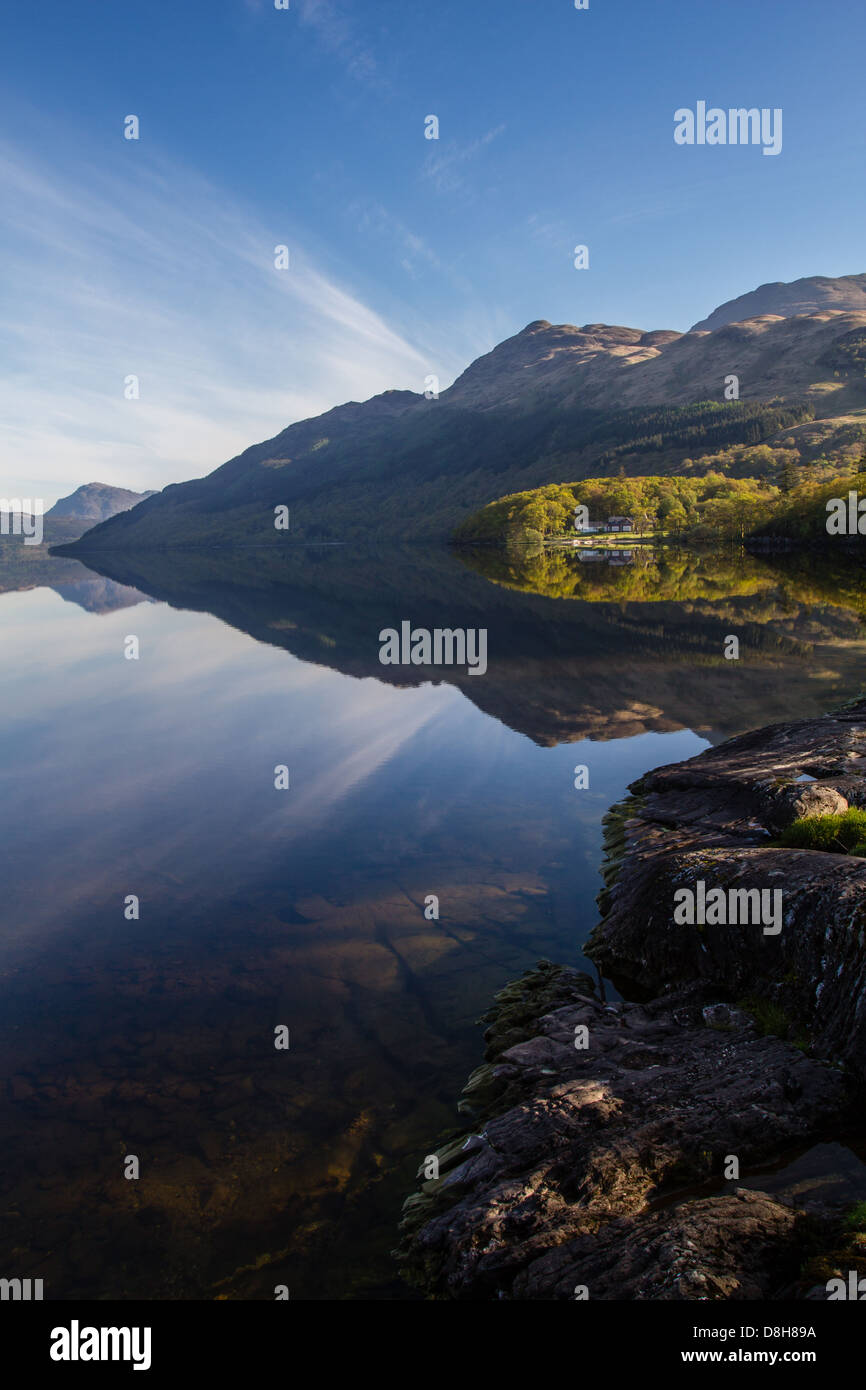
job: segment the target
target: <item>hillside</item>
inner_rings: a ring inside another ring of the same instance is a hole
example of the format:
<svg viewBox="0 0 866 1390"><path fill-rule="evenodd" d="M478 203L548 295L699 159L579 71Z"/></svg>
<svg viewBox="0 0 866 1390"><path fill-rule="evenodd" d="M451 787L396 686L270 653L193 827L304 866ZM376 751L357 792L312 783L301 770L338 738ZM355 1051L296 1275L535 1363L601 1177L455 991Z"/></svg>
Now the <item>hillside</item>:
<svg viewBox="0 0 866 1390"><path fill-rule="evenodd" d="M251 447L203 479L173 486L91 531L74 553L145 547L258 544L377 535L408 538L444 538L467 514L504 493L606 473L675 473L707 449L761 443L814 419L855 421L866 406L866 312L822 308L794 319L767 314L709 332L654 332L597 324L576 327L537 320L475 362L436 400L410 392L387 392L361 404L352 402L288 427L276 437ZM282 504L291 510L291 531L275 532L273 508ZM725 379L738 376L740 401L725 401Z"/></svg>
<svg viewBox="0 0 866 1390"><path fill-rule="evenodd" d="M590 527L602 530L607 516L616 515L632 518L634 534L692 541L729 539L741 541L750 536L782 537L824 547L827 539L828 502L833 498L847 499L851 491L866 497L866 473L852 471L852 464L861 469L866 459L866 441L855 459L840 450L837 455L800 468L794 449L779 450L785 461L773 467L777 452L765 445L705 456L700 463L710 464L733 454L756 464L765 464L761 476L727 476L727 468L694 474L602 477L532 489L495 500L463 520L452 537L457 545L539 548L545 540L572 541L576 538L575 515L578 505L587 508ZM843 540L863 549L859 532Z"/></svg>

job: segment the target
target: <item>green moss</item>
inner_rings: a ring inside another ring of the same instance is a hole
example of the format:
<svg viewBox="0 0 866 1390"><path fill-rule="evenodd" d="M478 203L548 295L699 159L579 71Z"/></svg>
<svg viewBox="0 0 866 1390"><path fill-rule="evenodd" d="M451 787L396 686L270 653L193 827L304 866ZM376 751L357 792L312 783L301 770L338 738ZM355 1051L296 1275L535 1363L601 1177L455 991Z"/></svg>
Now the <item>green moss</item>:
<svg viewBox="0 0 866 1390"><path fill-rule="evenodd" d="M596 900L602 917L606 916L610 906L610 891L615 883L626 851L626 822L638 814L645 801L645 796L633 794L614 804L602 819L604 858L601 868L601 874L605 885Z"/></svg>
<svg viewBox="0 0 866 1390"><path fill-rule="evenodd" d="M787 1041L798 1050L806 1052L812 1047L812 1040L808 1032L796 1023L780 1004L757 996L749 996L737 1002L739 1007L751 1014L761 1036L775 1036Z"/></svg>
<svg viewBox="0 0 866 1390"><path fill-rule="evenodd" d="M866 1232L866 1201L861 1200L855 1203L846 1214L844 1218L844 1226L847 1231Z"/></svg>
<svg viewBox="0 0 866 1390"><path fill-rule="evenodd" d="M783 832L774 843L779 846L858 855L866 858L866 811L851 806L844 814L806 817L796 821Z"/></svg>
<svg viewBox="0 0 866 1390"><path fill-rule="evenodd" d="M792 1027L791 1021L783 1008L777 1004L757 996L750 996L739 1001L739 1007L751 1014L760 1033L765 1036L771 1035L786 1039Z"/></svg>
<svg viewBox="0 0 866 1390"><path fill-rule="evenodd" d="M595 986L591 977L573 972L542 959L517 980L512 982L497 994L493 1006L481 1017L480 1022L489 1025L484 1033L486 1063L495 1062L502 1052L537 1035L539 1019L547 1013L574 1001L575 993L580 991L590 996L595 996ZM464 1089L464 1097L468 1092L473 1109L477 1109L478 1088L482 1081L492 1094L503 1089L492 1080L492 1068L482 1066L475 1071Z"/></svg>
<svg viewBox="0 0 866 1390"><path fill-rule="evenodd" d="M830 1228L821 1235L817 1227L804 1252L806 1258L801 1267L801 1277L804 1289L817 1284L826 1284L831 1279L845 1276L849 1270L854 1270L859 1278L866 1276L866 1202L859 1201L849 1208L840 1221L835 1220Z"/></svg>

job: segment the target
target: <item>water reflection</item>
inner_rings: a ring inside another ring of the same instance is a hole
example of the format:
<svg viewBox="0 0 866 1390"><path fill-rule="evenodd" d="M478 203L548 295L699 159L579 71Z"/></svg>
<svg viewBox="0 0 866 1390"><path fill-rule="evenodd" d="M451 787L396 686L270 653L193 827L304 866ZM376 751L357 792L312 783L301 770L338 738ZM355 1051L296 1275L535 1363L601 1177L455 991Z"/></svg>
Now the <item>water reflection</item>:
<svg viewBox="0 0 866 1390"><path fill-rule="evenodd" d="M45 1279L47 1297L268 1297L284 1282L296 1298L401 1297L388 1260L401 1198L432 1139L453 1122L455 1096L480 1052L476 1019L496 989L542 955L575 961L594 921L603 811L642 770L695 753L706 741L694 729L735 730L772 702L803 712L846 692L863 666L858 612L842 603L809 606L771 586L753 595L661 605L565 602L492 584L453 556L364 557L319 553L276 563L267 556L144 558L107 576L83 575L83 607L50 588L30 588L0 597L4 635L2 756L4 843L9 853L0 954L4 1271ZM431 682L428 673L379 666L377 631L406 617L422 625L489 627L489 675ZM752 637L753 664L735 670L719 656L733 613ZM590 766L590 791L573 790L575 764ZM291 1051L274 1051L273 1028L290 1026ZM123 1180L124 1155L140 1157L141 1179ZM290 791L274 790L275 764L289 765ZM124 638L139 636L141 660L123 660ZM140 920L124 918L127 895L140 896ZM424 918L427 895L439 897L440 919Z"/></svg>

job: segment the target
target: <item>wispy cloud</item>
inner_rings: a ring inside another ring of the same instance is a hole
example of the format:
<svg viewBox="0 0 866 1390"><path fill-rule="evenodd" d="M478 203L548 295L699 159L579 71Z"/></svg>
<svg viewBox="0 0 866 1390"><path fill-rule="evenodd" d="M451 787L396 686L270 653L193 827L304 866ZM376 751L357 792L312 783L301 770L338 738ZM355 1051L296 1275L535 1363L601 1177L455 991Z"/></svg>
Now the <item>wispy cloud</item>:
<svg viewBox="0 0 866 1390"><path fill-rule="evenodd" d="M404 268L416 279L419 269L431 270L439 274L447 272L438 255L422 236L412 230L400 219L374 198L357 199L346 209L359 231L381 239L394 247Z"/></svg>
<svg viewBox="0 0 866 1390"><path fill-rule="evenodd" d="M468 181L467 166L479 156L506 128L503 123L470 142L463 145L454 140L444 144L441 149L435 147L435 142L430 142L434 147L428 151L423 168L423 177L430 181L438 193L451 193L465 187Z"/></svg>
<svg viewBox="0 0 866 1390"><path fill-rule="evenodd" d="M568 255L570 247L576 238L570 234L565 222L559 217L542 213L533 213L527 219L527 226L530 236L538 243L550 249L561 252L563 256Z"/></svg>
<svg viewBox="0 0 866 1390"><path fill-rule="evenodd" d="M303 229L268 226L195 173L149 157L130 142L126 168L95 162L74 169L39 166L11 145L0 142L0 245L6 282L5 347L0 346L0 401L6 446L0 466L1 492L52 498L85 481L98 480L136 488L157 487L208 471L241 449L308 415L394 386L420 390L437 352L408 338L320 265ZM292 260L288 271L274 268L274 247L288 244ZM140 399L125 400L124 380L132 374L140 379Z"/></svg>
<svg viewBox="0 0 866 1390"><path fill-rule="evenodd" d="M369 45L360 39L343 6L339 6L332 0L295 0L301 23L314 31L322 44L338 59L349 74L360 81L379 84L383 81L373 52Z"/></svg>

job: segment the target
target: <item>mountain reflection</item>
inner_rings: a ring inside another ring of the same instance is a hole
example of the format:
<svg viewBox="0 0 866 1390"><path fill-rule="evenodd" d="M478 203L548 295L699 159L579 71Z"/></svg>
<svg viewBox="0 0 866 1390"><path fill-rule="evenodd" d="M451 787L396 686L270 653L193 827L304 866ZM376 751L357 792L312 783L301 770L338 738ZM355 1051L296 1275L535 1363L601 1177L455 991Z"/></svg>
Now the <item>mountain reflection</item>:
<svg viewBox="0 0 866 1390"><path fill-rule="evenodd" d="M262 641L342 672L403 686L441 680L459 688L478 707L541 745L691 727L714 741L770 721L811 715L859 692L866 640L863 568L857 562L791 554L759 559L740 552L634 552L633 564L582 563L572 551L556 550L515 558L502 551L453 552L434 548L376 553L347 547L241 550L224 557L190 552L145 552L99 567L114 580L178 607L207 611ZM391 667L380 664L378 633L407 619L421 628L488 628L488 671L480 679L447 667ZM725 639L731 633L740 639L740 660L724 659Z"/></svg>

